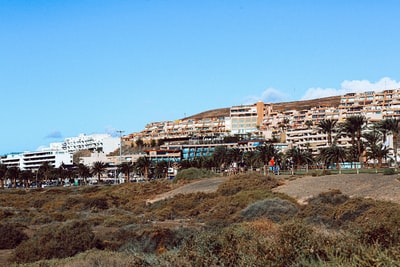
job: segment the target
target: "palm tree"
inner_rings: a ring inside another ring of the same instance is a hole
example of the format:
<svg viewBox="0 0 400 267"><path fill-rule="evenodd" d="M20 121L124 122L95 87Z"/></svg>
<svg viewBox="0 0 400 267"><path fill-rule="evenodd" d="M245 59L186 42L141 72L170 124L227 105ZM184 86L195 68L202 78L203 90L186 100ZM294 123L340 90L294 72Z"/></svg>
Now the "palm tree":
<svg viewBox="0 0 400 267"><path fill-rule="evenodd" d="M7 170L7 166L4 164L0 164L0 187L3 188L4 188L4 181Z"/></svg>
<svg viewBox="0 0 400 267"><path fill-rule="evenodd" d="M168 164L165 160L161 160L163 161L160 161L155 164L154 175L157 178L163 178L167 177L167 174Z"/></svg>
<svg viewBox="0 0 400 267"><path fill-rule="evenodd" d="M271 143L265 143L262 145L257 147L259 154L258 154L264 166L267 165L271 158L276 156L278 152L278 151L275 146Z"/></svg>
<svg viewBox="0 0 400 267"><path fill-rule="evenodd" d="M125 176L127 180L127 182L130 182L130 175L133 171L134 170L134 166L132 162L123 162L119 167L119 171L123 173L124 173Z"/></svg>
<svg viewBox="0 0 400 267"><path fill-rule="evenodd" d="M243 151L242 151L238 148L232 148L228 150L228 156L230 160L230 162L237 162L241 161L241 160L243 156Z"/></svg>
<svg viewBox="0 0 400 267"><path fill-rule="evenodd" d="M290 158L292 159L294 164L296 166L296 170L300 165L305 164L310 164L314 161L312 155L312 153L308 150L302 150L298 147L294 147L286 151L286 158Z"/></svg>
<svg viewBox="0 0 400 267"><path fill-rule="evenodd" d="M87 184L87 180L90 176L91 178L91 171L89 167L81 163L77 165L77 172L80 178L81 177L82 177L84 181L84 184Z"/></svg>
<svg viewBox="0 0 400 267"><path fill-rule="evenodd" d="M212 155L212 158L215 164L215 167L220 168L224 168L224 166L223 166L226 162L227 160L228 150L226 146L217 146L214 151Z"/></svg>
<svg viewBox="0 0 400 267"><path fill-rule="evenodd" d="M318 160L324 162L326 166L330 165L334 163L335 163L337 171L338 170L340 170L340 162L344 162L344 161L346 157L346 152L344 148L336 145L337 144L333 144L328 147L321 148L318 156Z"/></svg>
<svg viewBox="0 0 400 267"><path fill-rule="evenodd" d="M19 176L20 170L18 167L13 167L15 166L8 168L5 176L12 181L14 189L15 187L16 189L16 182Z"/></svg>
<svg viewBox="0 0 400 267"><path fill-rule="evenodd" d="M28 187L28 185L27 187L29 181L31 181L33 177L33 173L29 170L24 170L20 171L19 175L19 179L22 181L25 188Z"/></svg>
<svg viewBox="0 0 400 267"><path fill-rule="evenodd" d="M321 131L327 134L327 139L328 145L329 147L332 143L332 134L335 129L335 128L337 121L337 120L328 119L324 119L320 121L317 126Z"/></svg>
<svg viewBox="0 0 400 267"><path fill-rule="evenodd" d="M346 121L340 125L340 127L341 131L351 136L351 138L352 146L357 148L357 157L360 163L361 166L362 163L362 154L363 150L362 143L361 137L362 139L362 131L364 128L367 121L364 115L354 115L346 118Z"/></svg>
<svg viewBox="0 0 400 267"><path fill-rule="evenodd" d="M137 159L136 164L137 167L144 176L146 178L148 178L149 174L150 164L151 166L151 161L149 157L144 156Z"/></svg>
<svg viewBox="0 0 400 267"><path fill-rule="evenodd" d="M54 167L50 164L52 163L45 161L47 162L43 162L41 166L39 167L38 172L43 174L44 176L44 180L46 181L48 180L53 169Z"/></svg>
<svg viewBox="0 0 400 267"><path fill-rule="evenodd" d="M255 151L247 151L249 152L245 152L244 157L244 161L247 166L250 166L250 170L253 170L253 167L259 162L260 158L257 152Z"/></svg>
<svg viewBox="0 0 400 267"><path fill-rule="evenodd" d="M382 134L375 129L372 130L372 131L364 133L363 137L365 140L366 152L367 158L374 160L374 165L377 158L378 162L379 169L382 165L382 159L388 154L389 150L390 149L382 145Z"/></svg>
<svg viewBox="0 0 400 267"><path fill-rule="evenodd" d="M99 185L101 181L101 175L105 172L107 165L106 163L99 161L95 161L97 162L94 162L91 170L92 170L93 175L97 175L98 181Z"/></svg>
<svg viewBox="0 0 400 267"><path fill-rule="evenodd" d="M393 141L393 149L395 164L395 168L399 167L398 166L397 159L398 139L400 128L399 123L400 125L400 120L398 119L393 118L389 118L384 120L380 123L382 130L387 132L387 133L392 135Z"/></svg>

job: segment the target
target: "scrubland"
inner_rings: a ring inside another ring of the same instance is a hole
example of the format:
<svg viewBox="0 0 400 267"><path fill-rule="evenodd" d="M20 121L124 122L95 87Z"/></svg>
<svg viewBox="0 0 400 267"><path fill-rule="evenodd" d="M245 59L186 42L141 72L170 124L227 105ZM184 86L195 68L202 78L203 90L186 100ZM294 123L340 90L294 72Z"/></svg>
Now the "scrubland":
<svg viewBox="0 0 400 267"><path fill-rule="evenodd" d="M294 199L273 189L282 183L277 177L254 174L230 176L215 192L207 193L201 192L180 194L149 204L148 200L194 180L193 172L189 177L181 176L177 181L163 180L139 183L65 188L33 189L5 189L0 192L0 247L1 265L10 266L203 266L400 266L400 206L395 203L346 196L338 190L330 190L312 198L305 205L301 205Z"/></svg>

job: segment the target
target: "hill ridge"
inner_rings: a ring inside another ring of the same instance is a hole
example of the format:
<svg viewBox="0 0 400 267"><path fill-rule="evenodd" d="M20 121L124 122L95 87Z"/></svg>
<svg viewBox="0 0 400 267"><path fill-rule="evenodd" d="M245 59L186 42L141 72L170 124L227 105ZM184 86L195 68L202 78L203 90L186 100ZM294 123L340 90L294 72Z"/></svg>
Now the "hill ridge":
<svg viewBox="0 0 400 267"><path fill-rule="evenodd" d="M300 100L284 102L272 103L263 103L272 106L274 111L294 110L298 110L309 109L313 107L325 106L326 107L330 106L335 107L339 106L341 96L332 96L328 97L318 98L307 100ZM230 108L217 108L219 109L214 109L202 112L186 117L182 118L182 120L196 120L209 118L222 117L228 117L230 114Z"/></svg>

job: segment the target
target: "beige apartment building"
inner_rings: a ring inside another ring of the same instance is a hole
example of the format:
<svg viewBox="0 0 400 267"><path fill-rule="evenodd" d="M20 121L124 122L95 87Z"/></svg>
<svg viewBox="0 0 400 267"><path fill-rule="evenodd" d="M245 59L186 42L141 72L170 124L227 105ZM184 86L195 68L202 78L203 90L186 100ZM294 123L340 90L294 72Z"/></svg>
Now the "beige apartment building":
<svg viewBox="0 0 400 267"><path fill-rule="evenodd" d="M327 145L327 135L319 131L317 125L322 119L334 119L342 122L350 115L364 115L370 123L387 118L400 117L400 89L392 89L379 92L369 91L361 93L351 93L341 96L326 98L305 104L306 101L291 102L290 104L282 103L277 104L258 102L254 104L236 106L232 106L228 116L218 116L200 119L184 119L175 121L157 122L149 123L142 132L127 135L122 138L126 142L134 142L139 139L145 142L162 139L186 142L190 140L205 140L232 135L239 135L250 138L274 139L278 142L287 144L289 148L295 146L306 149L312 149L313 153L318 153L318 149ZM350 145L350 138L342 137L338 140L338 144L345 147ZM389 137L390 146L393 147L392 141Z"/></svg>

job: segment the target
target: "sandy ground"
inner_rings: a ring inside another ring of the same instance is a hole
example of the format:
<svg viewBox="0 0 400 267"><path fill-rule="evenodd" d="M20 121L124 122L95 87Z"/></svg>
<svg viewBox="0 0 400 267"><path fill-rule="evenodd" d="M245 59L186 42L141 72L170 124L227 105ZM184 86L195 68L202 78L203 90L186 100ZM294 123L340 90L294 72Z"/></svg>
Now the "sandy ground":
<svg viewBox="0 0 400 267"><path fill-rule="evenodd" d="M170 191L157 196L157 197L148 200L147 203L151 204L152 203L168 198L172 197L178 194L192 193L199 192L203 192L207 193L214 192L217 190L219 185L229 179L229 177L214 177L216 178L201 179L203 180L196 181L192 183L184 185L180 187Z"/></svg>
<svg viewBox="0 0 400 267"><path fill-rule="evenodd" d="M283 185L278 187L273 191L284 193L297 199L299 203L305 204L309 198L316 196L320 193L335 189L339 189L342 193L352 197L356 196L400 203L400 183L398 175L368 174L345 174L318 176L301 176L291 180L289 177L279 176L283 181ZM188 184L148 200L149 204L180 194L196 192L215 192L220 184L230 178L228 177L215 177L201 180Z"/></svg>
<svg viewBox="0 0 400 267"><path fill-rule="evenodd" d="M328 191L334 189L339 189L342 193L352 197L356 196L400 203L400 183L398 175L368 174L340 174L336 175L330 175L314 177L310 176L301 177L294 180L285 180L284 185L281 186L275 189L275 191L284 193L297 199L301 203L306 203L308 198L319 195L319 193Z"/></svg>

